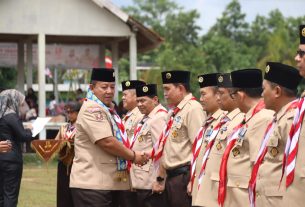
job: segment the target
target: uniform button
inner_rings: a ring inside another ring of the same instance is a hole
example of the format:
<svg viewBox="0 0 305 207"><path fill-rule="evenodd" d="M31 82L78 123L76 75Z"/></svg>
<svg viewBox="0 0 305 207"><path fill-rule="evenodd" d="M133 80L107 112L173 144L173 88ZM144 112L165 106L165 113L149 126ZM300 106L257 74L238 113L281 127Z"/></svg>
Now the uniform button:
<svg viewBox="0 0 305 207"><path fill-rule="evenodd" d="M238 188L240 185L238 181L235 183Z"/></svg>
<svg viewBox="0 0 305 207"><path fill-rule="evenodd" d="M259 197L260 195L257 191L256 193L256 197Z"/></svg>

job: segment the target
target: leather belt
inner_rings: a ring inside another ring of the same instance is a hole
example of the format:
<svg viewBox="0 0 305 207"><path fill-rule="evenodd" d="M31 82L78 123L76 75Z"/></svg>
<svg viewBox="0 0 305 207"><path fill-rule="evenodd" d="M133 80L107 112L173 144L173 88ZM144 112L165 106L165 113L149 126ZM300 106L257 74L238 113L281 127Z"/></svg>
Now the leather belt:
<svg viewBox="0 0 305 207"><path fill-rule="evenodd" d="M168 179L169 178L177 176L181 174L185 174L190 171L190 165L187 165L173 169L169 170L166 170L167 174Z"/></svg>

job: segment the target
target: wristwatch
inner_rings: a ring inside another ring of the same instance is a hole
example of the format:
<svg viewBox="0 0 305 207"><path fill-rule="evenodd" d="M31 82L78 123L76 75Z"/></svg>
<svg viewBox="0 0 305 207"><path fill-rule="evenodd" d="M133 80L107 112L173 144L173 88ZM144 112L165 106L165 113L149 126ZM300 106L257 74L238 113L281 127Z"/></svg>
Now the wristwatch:
<svg viewBox="0 0 305 207"><path fill-rule="evenodd" d="M158 176L157 178L156 176L156 181L159 182L163 182L164 180L164 178L160 176Z"/></svg>

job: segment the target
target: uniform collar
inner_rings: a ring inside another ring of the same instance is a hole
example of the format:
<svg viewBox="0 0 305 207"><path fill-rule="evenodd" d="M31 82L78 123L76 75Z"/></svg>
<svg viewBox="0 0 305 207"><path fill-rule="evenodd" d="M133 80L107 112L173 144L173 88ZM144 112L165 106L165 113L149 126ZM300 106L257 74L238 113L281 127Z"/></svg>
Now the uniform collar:
<svg viewBox="0 0 305 207"><path fill-rule="evenodd" d="M189 93L189 94L185 96L181 102L179 103L177 107L181 110L191 99L193 97L192 93Z"/></svg>
<svg viewBox="0 0 305 207"><path fill-rule="evenodd" d="M151 118L154 116L155 116L155 115L158 111L159 109L163 109L164 107L160 104L159 104L149 113L148 117Z"/></svg>
<svg viewBox="0 0 305 207"><path fill-rule="evenodd" d="M211 117L213 117L214 120L216 120L220 118L221 116L225 114L225 112L223 110L219 109L217 111L213 113Z"/></svg>
<svg viewBox="0 0 305 207"><path fill-rule="evenodd" d="M130 116L134 114L134 115L140 112L138 108L139 107L135 107L135 108L128 112L128 113L126 114Z"/></svg>
<svg viewBox="0 0 305 207"><path fill-rule="evenodd" d="M236 116L240 113L241 113L240 109L239 108L235 108L234 110L228 113L227 112L227 116L226 114L227 118L229 118L229 120L233 120L235 117Z"/></svg>
<svg viewBox="0 0 305 207"><path fill-rule="evenodd" d="M254 110L261 101L264 101L262 99L258 99L260 100L252 107L250 109L245 115L245 118L246 122L249 120L252 115L254 111Z"/></svg>
<svg viewBox="0 0 305 207"><path fill-rule="evenodd" d="M288 112L287 110L289 106L290 106L292 102L290 102L288 103L281 108L278 112L279 113L275 113L274 116L275 117L277 122ZM290 111L293 109L288 110Z"/></svg>

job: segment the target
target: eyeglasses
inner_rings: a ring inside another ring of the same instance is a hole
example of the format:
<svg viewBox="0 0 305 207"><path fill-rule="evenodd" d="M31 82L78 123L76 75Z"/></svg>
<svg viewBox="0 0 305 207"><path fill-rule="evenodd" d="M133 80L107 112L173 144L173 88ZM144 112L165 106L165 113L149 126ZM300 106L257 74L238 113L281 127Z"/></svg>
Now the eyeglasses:
<svg viewBox="0 0 305 207"><path fill-rule="evenodd" d="M241 89L237 89L229 93L230 97L233 99L235 99L236 95L238 92L239 91L241 91Z"/></svg>
<svg viewBox="0 0 305 207"><path fill-rule="evenodd" d="M297 55L301 58L303 58L304 54L305 56L305 51L304 51L300 49L298 51L297 49L296 55Z"/></svg>

